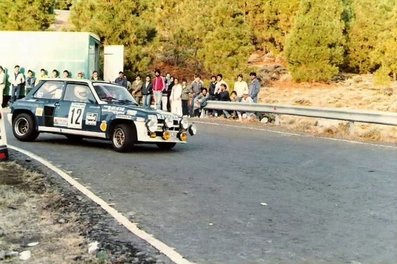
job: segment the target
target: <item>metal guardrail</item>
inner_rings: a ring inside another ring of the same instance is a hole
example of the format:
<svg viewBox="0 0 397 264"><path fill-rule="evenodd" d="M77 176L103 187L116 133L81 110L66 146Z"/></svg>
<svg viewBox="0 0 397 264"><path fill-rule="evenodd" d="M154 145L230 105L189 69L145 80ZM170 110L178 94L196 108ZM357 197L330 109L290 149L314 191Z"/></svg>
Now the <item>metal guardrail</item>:
<svg viewBox="0 0 397 264"><path fill-rule="evenodd" d="M248 112L271 113L275 114L290 115L321 118L357 122L397 126L397 113L354 110L337 108L320 108L296 106L261 104L215 101L207 101L207 105L203 108L207 109L222 110Z"/></svg>
<svg viewBox="0 0 397 264"><path fill-rule="evenodd" d="M6 135L5 126L5 119L6 117L2 111L0 105L0 161L7 160L8 158L8 152Z"/></svg>

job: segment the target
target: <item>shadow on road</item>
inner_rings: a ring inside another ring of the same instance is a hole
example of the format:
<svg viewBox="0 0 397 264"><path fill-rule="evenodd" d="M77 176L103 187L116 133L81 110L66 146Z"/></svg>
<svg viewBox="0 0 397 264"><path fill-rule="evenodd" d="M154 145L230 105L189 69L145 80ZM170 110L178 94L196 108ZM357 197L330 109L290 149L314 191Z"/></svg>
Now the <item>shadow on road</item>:
<svg viewBox="0 0 397 264"><path fill-rule="evenodd" d="M79 140L70 140L62 136L57 137L53 136L41 136L34 142L40 143L44 143L57 145L72 146L90 148L113 150L110 141L91 139L86 138ZM174 149L170 150L162 150L158 148L155 144L136 144L131 152L132 153L153 153L154 151L157 153L182 153L187 150L185 144L178 144ZM191 151L191 147L189 147L189 151Z"/></svg>

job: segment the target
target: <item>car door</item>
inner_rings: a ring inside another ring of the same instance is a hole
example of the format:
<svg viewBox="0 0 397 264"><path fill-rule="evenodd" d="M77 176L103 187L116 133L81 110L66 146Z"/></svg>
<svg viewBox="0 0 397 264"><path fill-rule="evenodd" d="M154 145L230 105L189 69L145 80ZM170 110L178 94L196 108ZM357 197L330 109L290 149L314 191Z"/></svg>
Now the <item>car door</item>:
<svg viewBox="0 0 397 264"><path fill-rule="evenodd" d="M42 83L42 84L38 89L33 96L33 99L35 99L37 104L38 104L35 110L35 115L37 119L38 125L40 127L47 130L56 132L59 130L51 130L54 125L54 116L55 110L63 94L65 82L56 80L49 80Z"/></svg>
<svg viewBox="0 0 397 264"><path fill-rule="evenodd" d="M96 100L88 83L82 82L67 82L65 86L65 91L63 100L60 100L55 110L54 122L54 126L62 127L62 132L68 134L76 134L84 136L103 137L103 136L99 129L101 109Z"/></svg>

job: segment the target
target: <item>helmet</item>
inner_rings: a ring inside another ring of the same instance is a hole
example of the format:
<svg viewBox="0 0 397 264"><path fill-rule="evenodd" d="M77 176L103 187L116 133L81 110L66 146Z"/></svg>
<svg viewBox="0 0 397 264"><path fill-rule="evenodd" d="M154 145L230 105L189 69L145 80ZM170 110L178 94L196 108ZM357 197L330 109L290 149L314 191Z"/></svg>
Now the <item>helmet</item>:
<svg viewBox="0 0 397 264"><path fill-rule="evenodd" d="M77 85L79 86L75 86L74 90L74 94L76 97L77 98L81 100L86 100L88 98L88 94L87 87L85 86Z"/></svg>

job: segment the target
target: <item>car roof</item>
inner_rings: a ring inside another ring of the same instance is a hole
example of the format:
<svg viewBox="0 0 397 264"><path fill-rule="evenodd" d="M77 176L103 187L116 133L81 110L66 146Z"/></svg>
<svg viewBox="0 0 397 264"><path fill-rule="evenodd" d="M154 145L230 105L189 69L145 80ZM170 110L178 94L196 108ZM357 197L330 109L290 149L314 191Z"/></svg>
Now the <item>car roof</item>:
<svg viewBox="0 0 397 264"><path fill-rule="evenodd" d="M41 80L44 81L58 81L75 82L93 83L97 83L108 84L120 86L118 85L113 83L100 80L93 80L85 79L67 78L45 78Z"/></svg>

